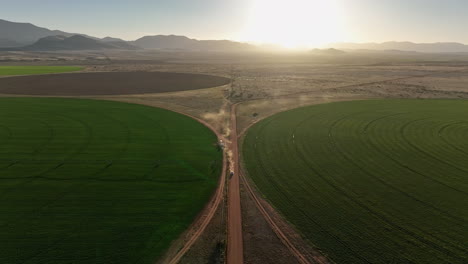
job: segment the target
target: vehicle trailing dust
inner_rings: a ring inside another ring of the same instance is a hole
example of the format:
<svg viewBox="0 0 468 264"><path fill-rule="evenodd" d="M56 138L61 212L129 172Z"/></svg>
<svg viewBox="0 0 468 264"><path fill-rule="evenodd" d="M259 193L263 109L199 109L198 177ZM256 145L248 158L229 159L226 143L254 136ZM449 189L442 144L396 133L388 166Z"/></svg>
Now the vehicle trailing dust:
<svg viewBox="0 0 468 264"><path fill-rule="evenodd" d="M225 138L229 138L231 134L231 128L228 126L224 126L223 129L223 135ZM230 144L230 142L232 141L228 140Z"/></svg>
<svg viewBox="0 0 468 264"><path fill-rule="evenodd" d="M234 171L235 164L233 154L231 150L229 148L227 151L226 149L227 160L228 158L229 171L232 172Z"/></svg>
<svg viewBox="0 0 468 264"><path fill-rule="evenodd" d="M228 140L230 136L231 132L231 130L229 126L229 114L226 110L226 109L228 105L228 101L225 101L218 112L212 112L204 113L202 116L203 119L206 120L215 127L216 130L220 132L223 136L225 140Z"/></svg>

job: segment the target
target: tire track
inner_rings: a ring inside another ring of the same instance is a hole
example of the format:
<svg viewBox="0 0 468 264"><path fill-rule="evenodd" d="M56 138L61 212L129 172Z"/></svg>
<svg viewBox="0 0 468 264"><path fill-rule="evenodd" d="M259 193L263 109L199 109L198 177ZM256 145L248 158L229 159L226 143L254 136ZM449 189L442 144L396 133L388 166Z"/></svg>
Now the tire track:
<svg viewBox="0 0 468 264"><path fill-rule="evenodd" d="M465 150L457 146L450 142L447 138L443 136L444 131L448 128L455 125L466 124L468 124L468 122L464 121L460 122L455 122L444 125L438 132L438 136L448 145L460 152L466 155L468 155L468 151Z"/></svg>
<svg viewBox="0 0 468 264"><path fill-rule="evenodd" d="M231 124L231 145L230 143L232 155L230 162L231 170L232 175L229 180L228 191L228 237L227 260L227 264L241 264L244 262L243 253L242 220L240 198L240 187L239 164L238 139L237 134L237 127L236 110L237 104L232 104L230 116Z"/></svg>
<svg viewBox="0 0 468 264"><path fill-rule="evenodd" d="M406 132L407 127L416 122L431 119L429 118L424 118L422 119L418 119L410 121L403 125L400 129L400 134L405 142L414 149L421 154L426 156L429 157L435 161L442 163L448 166L464 173L468 173L468 171L464 168L459 167L449 162L439 158L428 152L422 149L415 144L410 141L405 135L406 135L405 130Z"/></svg>
<svg viewBox="0 0 468 264"><path fill-rule="evenodd" d="M203 233L213 217L217 210L220 204L223 199L226 182L227 159L225 151L223 153L223 164L220 179L216 190L213 196L208 204L202 211L197 218L192 224L190 228L187 230L188 238L184 241L184 245L179 249L175 255L169 257L165 263L171 264L175 264L179 263L182 258L190 249L198 239ZM212 126L207 122L201 119L191 115L178 111L163 107L158 107L192 118L211 130L219 138L217 139L225 141L224 136L220 133Z"/></svg>
<svg viewBox="0 0 468 264"><path fill-rule="evenodd" d="M442 185L450 189L460 193L467 194L468 194L468 193L463 191L463 190L458 189L447 184L434 178L420 172L414 169L409 166L404 164L392 156L383 151L377 151L380 153L397 164L401 167L411 172L421 176L432 181ZM367 141L374 149L379 150L379 148L371 141ZM396 116L394 115L388 115L390 116L385 116L374 120L372 121L382 120L389 117ZM367 127L367 124L365 130L367 130L370 126L370 122Z"/></svg>
<svg viewBox="0 0 468 264"><path fill-rule="evenodd" d="M399 189L385 181L375 176L360 166L347 155L337 144L332 132L334 127L341 121L344 120L353 114L341 118L335 121L329 128L329 135L330 141L337 151L349 162L357 167L366 174L371 177L375 179L384 185L399 192L405 196L421 203L454 219L464 222L464 220L452 215L429 204ZM412 231L402 227L393 222L386 217L374 211L366 205L358 200L354 199L358 204L367 210L367 211L391 226L413 237L423 243L439 251L440 252L444 252L447 256L451 256L456 259L464 261L451 251L431 241L419 236ZM438 240L444 241L439 238L434 237L430 234L423 231L416 227L412 227L418 231L430 236ZM448 243L452 246L456 248L460 248L458 246ZM344 195L345 193L343 190L342 192Z"/></svg>
<svg viewBox="0 0 468 264"><path fill-rule="evenodd" d="M242 183L248 191L249 195L255 202L256 206L272 229L273 231L281 241L290 251L300 264L310 264L314 263L321 264L330 263L327 261L318 257L314 258L314 262L310 262L297 248L294 244L283 231L280 226L276 223L274 219L263 206L256 194L246 179L242 171L241 176Z"/></svg>
<svg viewBox="0 0 468 264"><path fill-rule="evenodd" d="M179 250L175 256L171 257L168 263L178 263L182 257L191 247L203 232L211 220L223 198L225 183L225 172L227 167L226 162L226 155L223 155L223 167L221 176L216 190L208 205L204 208L190 228L189 236L183 247ZM219 139L224 139L222 135L215 130L210 124L200 119L190 115L170 109L162 107L158 107L181 114L197 121L214 132ZM123 147L119 152L120 157L128 147L130 133L126 133L126 137L127 139ZM26 182L32 181L39 178L48 178L42 175L50 171L48 170L41 172L42 176L37 174L30 178ZM64 191L51 200L56 201L68 192ZM100 174L109 167L109 163L105 167L97 171L94 176ZM75 152L67 158L70 158L80 153ZM62 165L62 162L52 168L56 169ZM42 149L33 150L36 155ZM105 181L105 180L95 177L93 179L101 181ZM87 147L85 146L81 146L81 151ZM46 207L50 204L47 204L42 207ZM167 135L167 131L163 134ZM55 242L58 243L63 240ZM38 253L42 255L42 252Z"/></svg>
<svg viewBox="0 0 468 264"><path fill-rule="evenodd" d="M283 230L280 224L276 222L276 221L265 208L260 200L257 195L257 193L252 187L247 179L246 179L244 171L241 168L240 173L240 177L244 186L245 186L248 192L249 196L253 199L256 206L272 230L280 240L286 248L287 248L300 264L310 264L314 263L321 264L330 263L327 259L316 252L318 256L313 256L313 261L311 262L296 246L289 238L287 234L290 233ZM233 133L236 133L236 137L238 138L242 136L252 124L241 132L241 135L237 136L237 130L233 130ZM271 118L267 123L268 124L275 120ZM264 167L260 160L260 166ZM239 157L237 160L237 164L239 164ZM369 264L371 262L365 261ZM266 124L262 127L266 127Z"/></svg>

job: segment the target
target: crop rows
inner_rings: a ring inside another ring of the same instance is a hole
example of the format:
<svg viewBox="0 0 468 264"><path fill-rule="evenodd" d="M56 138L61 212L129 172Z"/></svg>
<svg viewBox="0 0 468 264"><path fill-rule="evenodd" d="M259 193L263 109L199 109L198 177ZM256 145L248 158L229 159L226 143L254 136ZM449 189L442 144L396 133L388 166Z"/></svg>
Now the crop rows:
<svg viewBox="0 0 468 264"><path fill-rule="evenodd" d="M142 106L120 103L88 100L29 98L2 98L0 102L0 194L0 245L0 263L153 263L182 231L186 229L207 201L215 188L220 171L222 154L215 147L216 137L209 129L189 118L169 111Z"/></svg>
<svg viewBox="0 0 468 264"><path fill-rule="evenodd" d="M268 200L316 246L338 263L466 263L468 259L467 243L468 231L468 208L466 204L468 197L468 137L468 118L465 113L468 108L468 102L462 101L424 100L389 100L336 103L302 108L282 113L266 119L250 129L244 141L244 161L251 177Z"/></svg>

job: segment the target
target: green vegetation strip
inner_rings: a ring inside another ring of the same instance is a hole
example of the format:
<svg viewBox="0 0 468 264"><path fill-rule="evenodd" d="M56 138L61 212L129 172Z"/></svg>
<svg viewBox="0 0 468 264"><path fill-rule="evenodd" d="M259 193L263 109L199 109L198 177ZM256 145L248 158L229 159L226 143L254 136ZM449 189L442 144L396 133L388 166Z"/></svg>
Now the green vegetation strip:
<svg viewBox="0 0 468 264"><path fill-rule="evenodd" d="M248 131L243 146L244 161L249 174L260 190L284 216L300 230L304 236L337 263L468 263L468 114L468 101L454 100L376 100L325 104L298 109L278 114L259 122Z"/></svg>
<svg viewBox="0 0 468 264"><path fill-rule="evenodd" d="M7 76L28 75L45 74L56 73L60 73L78 71L83 69L83 67L71 66L0 66L0 76Z"/></svg>
<svg viewBox="0 0 468 264"><path fill-rule="evenodd" d="M0 263L153 263L190 224L208 200L215 189L222 165L222 154L216 147L217 138L209 129L190 118L170 111L137 105L104 101L69 99L1 98L0 103Z"/></svg>

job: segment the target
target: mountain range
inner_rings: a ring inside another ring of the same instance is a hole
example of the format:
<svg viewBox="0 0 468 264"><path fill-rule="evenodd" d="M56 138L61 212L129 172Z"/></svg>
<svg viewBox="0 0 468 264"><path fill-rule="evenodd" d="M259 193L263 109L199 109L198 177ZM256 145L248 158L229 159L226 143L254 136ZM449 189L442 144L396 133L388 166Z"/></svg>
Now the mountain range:
<svg viewBox="0 0 468 264"><path fill-rule="evenodd" d="M257 47L249 44L225 40L199 40L193 39L183 36L168 35L146 36L134 41L126 41L117 38L107 37L101 39L83 34L75 33L70 33L58 30L50 30L46 28L38 27L29 23L20 23L12 22L0 19L0 50L7 50L44 51L69 50L92 50L115 49L127 50L148 49L175 50L210 51L241 51L252 50Z"/></svg>
<svg viewBox="0 0 468 264"><path fill-rule="evenodd" d="M97 50L112 49L129 50L148 49L171 50L236 52L239 51L250 51L262 49L264 48L256 46L250 44L225 40L198 40L189 38L184 36L168 35L145 36L134 41L127 41L120 39L111 37L99 38L78 33L70 33L58 30L50 30L46 28L39 27L29 23L22 23L12 22L0 19L0 50L9 50L44 51L69 50ZM468 46L460 43L423 43L401 42L386 42L382 43L336 43L328 45L326 50L313 50L312 54L342 54L341 50L362 50L385 51L400 51L423 52L427 53L468 52Z"/></svg>
<svg viewBox="0 0 468 264"><path fill-rule="evenodd" d="M449 42L429 43L396 42L394 40L393 42L375 43L336 43L328 45L329 48L332 48L344 50L366 50L389 51L407 51L427 53L459 53L468 52L468 46L460 43Z"/></svg>
<svg viewBox="0 0 468 264"><path fill-rule="evenodd" d="M20 23L12 22L0 19L0 47L19 47L33 44L35 42L41 38L51 36L62 35L60 36L70 37L74 35L81 35L92 39L94 38L83 34L73 33L69 33L58 30L50 30L46 28L38 27L32 24L28 23Z"/></svg>
<svg viewBox="0 0 468 264"><path fill-rule="evenodd" d="M225 40L201 40L191 39L187 37L183 36L169 35L159 35L155 36L146 36L139 39L130 43L138 47L146 49L161 49L184 50L212 51L239 51L246 50L255 49L255 46L249 44Z"/></svg>
<svg viewBox="0 0 468 264"><path fill-rule="evenodd" d="M34 44L22 47L15 49L30 51L44 51L67 50L97 50L112 49L131 50L135 50L140 49L124 41L118 40L100 40L94 39L80 35L75 35L68 37L61 35L56 36L52 36L44 37L35 42Z"/></svg>

